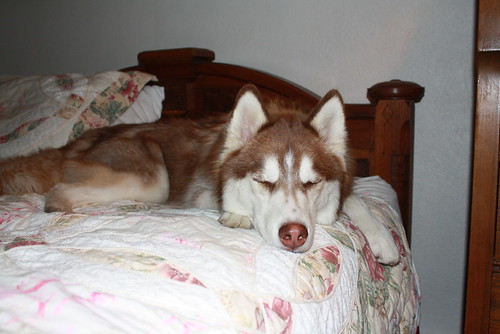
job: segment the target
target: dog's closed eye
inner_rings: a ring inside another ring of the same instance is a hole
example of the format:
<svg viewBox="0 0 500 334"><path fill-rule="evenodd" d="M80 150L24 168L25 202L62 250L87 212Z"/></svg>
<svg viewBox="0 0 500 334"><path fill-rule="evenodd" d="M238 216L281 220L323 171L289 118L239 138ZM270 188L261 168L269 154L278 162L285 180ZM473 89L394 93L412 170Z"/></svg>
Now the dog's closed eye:
<svg viewBox="0 0 500 334"><path fill-rule="evenodd" d="M261 185L267 189L267 190L272 191L275 189L276 183L274 182L269 181L259 177L253 177L253 181Z"/></svg>
<svg viewBox="0 0 500 334"><path fill-rule="evenodd" d="M319 184L324 180L320 178L315 178L315 179L304 182L302 184L305 189L309 189Z"/></svg>

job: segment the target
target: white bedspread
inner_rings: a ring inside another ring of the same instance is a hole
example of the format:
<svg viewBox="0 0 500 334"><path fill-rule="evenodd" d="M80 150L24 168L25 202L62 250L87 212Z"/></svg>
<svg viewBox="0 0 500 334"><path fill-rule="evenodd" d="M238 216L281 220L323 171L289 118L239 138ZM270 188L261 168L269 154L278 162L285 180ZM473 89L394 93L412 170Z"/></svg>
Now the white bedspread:
<svg viewBox="0 0 500 334"><path fill-rule="evenodd" d="M370 331L374 333L414 331L418 322L419 293L418 282L396 212L385 202L368 195L365 189L361 191L373 212L390 228L401 251L403 262L392 269L376 263L362 235L344 215L331 227L318 227L313 248L308 253L296 254L276 249L266 244L254 230L228 229L217 223L218 213L209 211L169 209L165 206L133 202L119 202L108 205L82 207L75 214L43 213L43 197L35 194L18 197L0 196L0 327L3 332L24 333L342 333Z"/></svg>

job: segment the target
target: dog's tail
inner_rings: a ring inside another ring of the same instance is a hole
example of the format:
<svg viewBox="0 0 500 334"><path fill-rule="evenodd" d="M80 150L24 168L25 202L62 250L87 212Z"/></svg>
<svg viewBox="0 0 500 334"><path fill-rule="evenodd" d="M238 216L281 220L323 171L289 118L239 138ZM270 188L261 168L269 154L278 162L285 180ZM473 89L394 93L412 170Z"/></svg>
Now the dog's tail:
<svg viewBox="0 0 500 334"><path fill-rule="evenodd" d="M63 172L63 155L62 151L54 149L47 149L26 157L22 156L8 159L0 162L0 195L9 194L16 195L30 193L38 193L42 194L50 190L53 186L62 181Z"/></svg>

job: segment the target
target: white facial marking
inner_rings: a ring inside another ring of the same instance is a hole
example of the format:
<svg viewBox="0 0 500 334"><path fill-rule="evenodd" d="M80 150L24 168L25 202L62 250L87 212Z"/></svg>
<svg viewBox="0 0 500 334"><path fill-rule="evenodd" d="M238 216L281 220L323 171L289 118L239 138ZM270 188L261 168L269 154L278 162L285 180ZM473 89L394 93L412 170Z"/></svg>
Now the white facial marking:
<svg viewBox="0 0 500 334"><path fill-rule="evenodd" d="M319 178L318 174L314 171L313 167L313 163L310 157L306 155L302 158L300 166L299 175L300 179L303 184L310 182L316 182Z"/></svg>
<svg viewBox="0 0 500 334"><path fill-rule="evenodd" d="M287 181L289 185L290 186L292 182L292 171L294 159L293 152L290 150L286 153L285 158L285 172L287 177Z"/></svg>
<svg viewBox="0 0 500 334"><path fill-rule="evenodd" d="M271 192L256 182L254 174L240 179L231 179L227 181L223 195L223 211L234 213L248 217L252 224L267 242L277 247L285 249L279 237L279 230L284 224L292 222L303 224L307 229L310 235L305 244L294 251L302 252L309 249L312 245L316 224L332 224L336 216L340 195L340 181L324 181L304 192L294 188L298 184L294 182L285 186L277 186L275 190ZM319 176L313 169L313 163L310 156L305 156L295 175L299 175L300 181L305 183L317 180ZM281 177L277 158L269 156L265 161L262 169L259 174L266 178L266 183ZM282 164L282 169L287 169ZM285 163L282 159L281 164ZM291 172L293 176L293 167Z"/></svg>
<svg viewBox="0 0 500 334"><path fill-rule="evenodd" d="M329 225L333 223L336 218L339 205L340 195L340 181L329 181L325 183L323 189L316 202L316 223L322 225Z"/></svg>
<svg viewBox="0 0 500 334"><path fill-rule="evenodd" d="M248 177L241 179L229 179L225 185L223 193L223 211L234 213L247 217L251 220L253 220L253 207L257 198L252 185L253 181Z"/></svg>
<svg viewBox="0 0 500 334"><path fill-rule="evenodd" d="M276 157L270 156L266 158L265 157L263 168L261 175L259 175L260 181L270 182L271 183L275 183L278 181L280 173L280 169L278 161Z"/></svg>

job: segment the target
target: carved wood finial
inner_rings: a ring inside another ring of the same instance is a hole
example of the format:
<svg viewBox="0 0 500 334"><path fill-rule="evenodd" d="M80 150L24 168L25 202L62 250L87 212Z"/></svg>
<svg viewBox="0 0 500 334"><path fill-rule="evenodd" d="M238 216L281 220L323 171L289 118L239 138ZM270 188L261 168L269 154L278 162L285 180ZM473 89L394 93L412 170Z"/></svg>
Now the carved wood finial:
<svg viewBox="0 0 500 334"><path fill-rule="evenodd" d="M397 80L390 80L392 81L383 82L376 84L367 90L368 98L372 103L376 104L380 100L411 100L415 102L419 102L424 95L425 90L424 87L412 82Z"/></svg>

